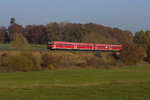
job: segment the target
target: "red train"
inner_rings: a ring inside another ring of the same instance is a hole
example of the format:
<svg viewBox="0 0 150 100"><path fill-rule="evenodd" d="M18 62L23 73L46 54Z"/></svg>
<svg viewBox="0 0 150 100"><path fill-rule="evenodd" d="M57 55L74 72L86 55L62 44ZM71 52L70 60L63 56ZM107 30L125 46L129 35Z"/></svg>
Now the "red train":
<svg viewBox="0 0 150 100"><path fill-rule="evenodd" d="M102 44L98 44L84 43L69 42L67 42L53 41L52 42L48 42L47 47L47 49L55 50L56 49L63 49L78 50L94 50L109 51L120 51L122 49L122 45L116 45Z"/></svg>

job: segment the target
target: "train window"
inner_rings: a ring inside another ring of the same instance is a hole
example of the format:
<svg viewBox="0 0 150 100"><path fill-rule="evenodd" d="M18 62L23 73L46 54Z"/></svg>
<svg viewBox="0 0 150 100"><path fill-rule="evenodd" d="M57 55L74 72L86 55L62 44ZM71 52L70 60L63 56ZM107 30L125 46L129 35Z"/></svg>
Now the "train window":
<svg viewBox="0 0 150 100"><path fill-rule="evenodd" d="M48 45L52 45L52 42L48 42Z"/></svg>
<svg viewBox="0 0 150 100"><path fill-rule="evenodd" d="M106 48L108 46L97 46L100 47Z"/></svg>
<svg viewBox="0 0 150 100"><path fill-rule="evenodd" d="M92 45L77 45L80 47L92 47Z"/></svg>
<svg viewBox="0 0 150 100"><path fill-rule="evenodd" d="M116 49L121 47L114 47L112 48L116 48Z"/></svg>
<svg viewBox="0 0 150 100"><path fill-rule="evenodd" d="M74 46L71 44L63 44L60 43L56 45L63 46Z"/></svg>
<svg viewBox="0 0 150 100"><path fill-rule="evenodd" d="M65 46L72 46L72 44L62 44Z"/></svg>
<svg viewBox="0 0 150 100"><path fill-rule="evenodd" d="M63 45L61 44L56 44L59 45Z"/></svg>

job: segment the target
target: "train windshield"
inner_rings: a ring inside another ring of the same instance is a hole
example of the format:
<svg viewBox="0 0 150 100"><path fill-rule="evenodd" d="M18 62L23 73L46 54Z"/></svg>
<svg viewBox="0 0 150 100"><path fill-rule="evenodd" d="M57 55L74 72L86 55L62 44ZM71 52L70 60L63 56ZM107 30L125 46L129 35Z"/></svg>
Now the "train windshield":
<svg viewBox="0 0 150 100"><path fill-rule="evenodd" d="M48 45L51 46L52 44L52 42L48 42Z"/></svg>

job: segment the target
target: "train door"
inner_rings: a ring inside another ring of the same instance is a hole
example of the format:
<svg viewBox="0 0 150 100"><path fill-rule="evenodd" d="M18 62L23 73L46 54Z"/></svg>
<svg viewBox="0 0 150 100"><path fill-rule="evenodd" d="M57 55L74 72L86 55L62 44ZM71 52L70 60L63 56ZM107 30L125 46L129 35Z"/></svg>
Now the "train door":
<svg viewBox="0 0 150 100"><path fill-rule="evenodd" d="M77 43L74 43L74 49L77 49Z"/></svg>
<svg viewBox="0 0 150 100"><path fill-rule="evenodd" d="M112 50L112 46L109 46L109 50L111 51Z"/></svg>
<svg viewBox="0 0 150 100"><path fill-rule="evenodd" d="M97 50L97 46L98 45L94 44L94 50Z"/></svg>

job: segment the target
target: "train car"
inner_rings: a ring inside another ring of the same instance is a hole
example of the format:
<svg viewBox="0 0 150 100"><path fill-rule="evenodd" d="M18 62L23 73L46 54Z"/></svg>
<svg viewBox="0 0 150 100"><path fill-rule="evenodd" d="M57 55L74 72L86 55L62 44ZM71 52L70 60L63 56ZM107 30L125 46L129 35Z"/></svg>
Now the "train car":
<svg viewBox="0 0 150 100"><path fill-rule="evenodd" d="M119 51L123 49L122 45L112 45L112 51Z"/></svg>
<svg viewBox="0 0 150 100"><path fill-rule="evenodd" d="M95 44L95 50L109 51L119 51L123 48L122 47L121 45L116 45L102 44Z"/></svg>
<svg viewBox="0 0 150 100"><path fill-rule="evenodd" d="M51 41L53 42L49 42L47 46L48 49L74 49L75 47L75 43L73 42L65 42L55 41Z"/></svg>
<svg viewBox="0 0 150 100"><path fill-rule="evenodd" d="M58 49L62 49L66 50L64 49L77 50L94 50L109 51L120 51L122 49L122 45L116 45L102 44L97 44L83 43L69 42L65 42L55 41L51 41L53 42L48 42L47 47L49 49L53 49L51 50Z"/></svg>
<svg viewBox="0 0 150 100"><path fill-rule="evenodd" d="M93 44L85 43L76 43L76 49L79 50L94 50L94 45Z"/></svg>
<svg viewBox="0 0 150 100"><path fill-rule="evenodd" d="M47 49L52 49L52 42L48 42L47 45Z"/></svg>

